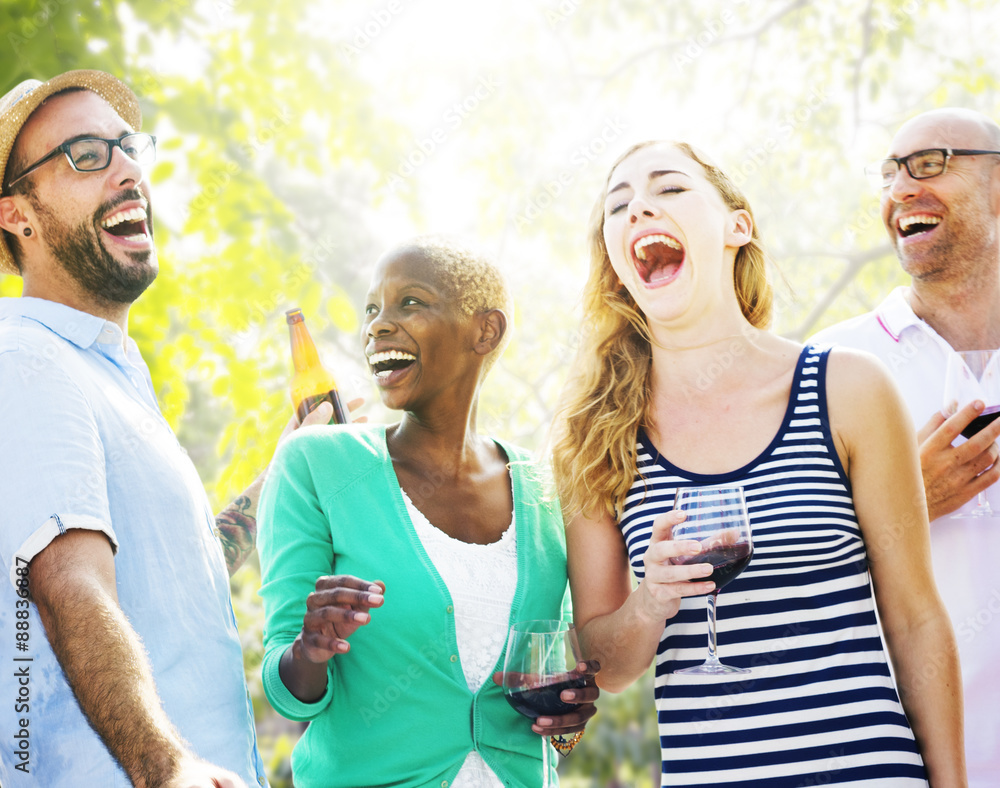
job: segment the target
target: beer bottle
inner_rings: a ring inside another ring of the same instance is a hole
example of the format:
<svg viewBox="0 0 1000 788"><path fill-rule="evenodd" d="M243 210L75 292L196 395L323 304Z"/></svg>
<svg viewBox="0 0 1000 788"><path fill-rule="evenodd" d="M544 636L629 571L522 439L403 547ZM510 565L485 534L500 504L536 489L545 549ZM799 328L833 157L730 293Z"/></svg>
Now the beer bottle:
<svg viewBox="0 0 1000 788"><path fill-rule="evenodd" d="M286 319L289 327L294 373L290 387L292 400L300 423L316 405L324 401L330 402L333 407L333 417L330 423L347 424L347 412L340 399L334 376L321 364L314 341L305 325L303 314L299 308L286 311Z"/></svg>

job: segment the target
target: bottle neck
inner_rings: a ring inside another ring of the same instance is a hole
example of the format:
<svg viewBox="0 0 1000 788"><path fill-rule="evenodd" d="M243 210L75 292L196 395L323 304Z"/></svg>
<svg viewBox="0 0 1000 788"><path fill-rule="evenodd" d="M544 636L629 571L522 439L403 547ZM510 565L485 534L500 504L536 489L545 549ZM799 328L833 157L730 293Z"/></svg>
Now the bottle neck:
<svg viewBox="0 0 1000 788"><path fill-rule="evenodd" d="M293 364L296 371L305 371L309 369L314 369L321 366L315 344L305 326L304 322L298 322L290 325L290 336Z"/></svg>

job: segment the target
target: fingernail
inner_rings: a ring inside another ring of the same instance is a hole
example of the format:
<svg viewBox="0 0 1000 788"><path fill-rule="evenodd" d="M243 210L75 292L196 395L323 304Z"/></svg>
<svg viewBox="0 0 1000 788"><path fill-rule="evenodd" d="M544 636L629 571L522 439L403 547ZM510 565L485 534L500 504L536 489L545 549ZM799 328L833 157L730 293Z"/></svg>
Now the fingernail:
<svg viewBox="0 0 1000 788"><path fill-rule="evenodd" d="M570 690L565 690L561 696L564 701L571 702L576 700L576 693Z"/></svg>
<svg viewBox="0 0 1000 788"><path fill-rule="evenodd" d="M545 727L549 726L553 724L553 719L545 717L540 717L536 719L536 724L541 727Z"/></svg>
<svg viewBox="0 0 1000 788"><path fill-rule="evenodd" d="M370 615L366 613L362 612L354 612L354 621L361 623L367 623L368 620L370 620Z"/></svg>

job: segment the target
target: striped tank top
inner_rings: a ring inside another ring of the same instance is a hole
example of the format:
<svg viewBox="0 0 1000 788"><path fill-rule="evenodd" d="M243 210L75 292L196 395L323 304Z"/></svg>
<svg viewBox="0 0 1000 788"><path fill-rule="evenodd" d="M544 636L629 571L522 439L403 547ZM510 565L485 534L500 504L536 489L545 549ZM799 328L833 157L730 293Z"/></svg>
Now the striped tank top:
<svg viewBox="0 0 1000 788"><path fill-rule="evenodd" d="M721 661L752 672L722 676L673 675L671 671L701 663L707 655L706 597L684 597L678 615L667 621L656 656L655 696L662 753L662 785L773 788L862 783L866 786L926 786L926 773L891 677L877 619L864 546L853 505L850 484L837 455L829 428L824 377L829 348L805 347L798 360L788 406L777 436L755 460L733 472L714 475L688 473L662 458L641 429L638 438L638 472L619 520L635 575L640 580L654 516L673 507L676 489L686 486L738 484L744 487L755 555L743 573L723 588L718 597L718 648Z"/></svg>

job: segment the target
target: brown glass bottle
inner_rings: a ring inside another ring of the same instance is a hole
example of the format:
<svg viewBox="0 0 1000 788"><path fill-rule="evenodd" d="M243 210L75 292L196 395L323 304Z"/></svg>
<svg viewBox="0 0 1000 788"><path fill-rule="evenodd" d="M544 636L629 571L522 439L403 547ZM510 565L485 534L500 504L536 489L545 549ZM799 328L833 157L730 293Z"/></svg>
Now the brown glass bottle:
<svg viewBox="0 0 1000 788"><path fill-rule="evenodd" d="M333 407L333 417L329 423L347 423L347 412L341 401L334 376L320 362L316 347L305 325L301 310L297 308L286 312L286 318L289 328L294 372L290 387L292 400L300 423L310 411L323 401L329 401Z"/></svg>

